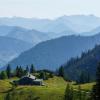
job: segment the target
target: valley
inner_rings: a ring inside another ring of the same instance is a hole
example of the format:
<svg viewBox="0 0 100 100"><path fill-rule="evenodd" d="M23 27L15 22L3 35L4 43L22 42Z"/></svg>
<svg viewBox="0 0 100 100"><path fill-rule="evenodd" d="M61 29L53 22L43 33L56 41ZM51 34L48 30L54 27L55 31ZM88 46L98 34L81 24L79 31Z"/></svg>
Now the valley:
<svg viewBox="0 0 100 100"><path fill-rule="evenodd" d="M91 100L95 98L100 96L98 91L100 86L100 17L93 15L71 15L69 16L65 15L52 19L27 18L21 17L0 17L0 100Z"/></svg>

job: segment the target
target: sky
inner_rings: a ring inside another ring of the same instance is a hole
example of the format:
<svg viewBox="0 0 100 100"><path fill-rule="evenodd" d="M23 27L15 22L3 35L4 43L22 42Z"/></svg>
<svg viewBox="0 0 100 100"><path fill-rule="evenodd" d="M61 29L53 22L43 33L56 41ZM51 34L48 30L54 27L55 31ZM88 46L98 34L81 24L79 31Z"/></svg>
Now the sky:
<svg viewBox="0 0 100 100"><path fill-rule="evenodd" d="M48 18L52 19L60 16L67 15L82 15L80 14L88 15L92 14L100 17L100 0L0 0L0 17L13 17L11 16L23 17L32 18L30 17L41 18Z"/></svg>

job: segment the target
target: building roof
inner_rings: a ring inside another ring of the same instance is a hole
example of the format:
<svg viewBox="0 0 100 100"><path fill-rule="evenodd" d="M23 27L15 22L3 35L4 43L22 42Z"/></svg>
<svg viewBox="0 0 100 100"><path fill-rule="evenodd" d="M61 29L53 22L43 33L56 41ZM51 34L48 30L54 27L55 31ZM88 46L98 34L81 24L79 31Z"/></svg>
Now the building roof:
<svg viewBox="0 0 100 100"><path fill-rule="evenodd" d="M30 75L29 73L25 76L21 78L27 77L30 78L34 80L37 78L31 74Z"/></svg>

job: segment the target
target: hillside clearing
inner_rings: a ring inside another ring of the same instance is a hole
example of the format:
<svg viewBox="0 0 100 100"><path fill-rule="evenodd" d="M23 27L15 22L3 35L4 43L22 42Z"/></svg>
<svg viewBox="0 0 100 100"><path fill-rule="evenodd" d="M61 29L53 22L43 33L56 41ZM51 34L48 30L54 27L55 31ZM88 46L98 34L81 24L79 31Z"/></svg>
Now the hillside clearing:
<svg viewBox="0 0 100 100"><path fill-rule="evenodd" d="M63 100L65 90L67 83L67 82L62 79L64 78L58 77L53 77L55 78L50 78L50 79L45 81L45 86L18 86L14 91L15 95L16 93L15 98L17 98L19 100L20 97L20 100L23 100L23 98L26 100L29 96L30 92L34 97L40 97L40 100ZM0 80L0 100L3 100L5 94L11 89L11 85L10 82L15 79L10 79L12 80ZM90 91L92 87L94 84L95 83L87 83L89 84L85 84L81 85L82 89L87 90L85 91ZM77 85L73 85L74 89L77 89L78 87Z"/></svg>

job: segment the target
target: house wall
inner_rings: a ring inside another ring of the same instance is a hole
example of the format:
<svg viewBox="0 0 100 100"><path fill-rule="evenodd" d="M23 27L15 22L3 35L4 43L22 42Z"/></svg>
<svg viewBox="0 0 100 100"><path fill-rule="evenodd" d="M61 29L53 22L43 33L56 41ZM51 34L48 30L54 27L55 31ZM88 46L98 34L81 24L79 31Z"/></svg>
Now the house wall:
<svg viewBox="0 0 100 100"><path fill-rule="evenodd" d="M18 81L19 86L20 85L42 85L44 83L41 81L37 81L27 77L25 77L21 79Z"/></svg>

